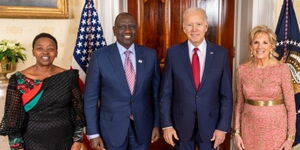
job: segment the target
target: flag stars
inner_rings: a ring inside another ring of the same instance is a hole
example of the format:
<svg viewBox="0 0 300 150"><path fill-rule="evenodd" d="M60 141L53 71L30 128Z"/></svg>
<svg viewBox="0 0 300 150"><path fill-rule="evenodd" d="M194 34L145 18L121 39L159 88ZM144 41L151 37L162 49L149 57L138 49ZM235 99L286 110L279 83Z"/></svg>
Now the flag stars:
<svg viewBox="0 0 300 150"><path fill-rule="evenodd" d="M91 35L91 39L94 39L95 37L92 33Z"/></svg>
<svg viewBox="0 0 300 150"><path fill-rule="evenodd" d="M88 63L90 61L91 57L89 56L87 57Z"/></svg>
<svg viewBox="0 0 300 150"><path fill-rule="evenodd" d="M83 35L80 34L79 37L80 40L83 40L84 39Z"/></svg>
<svg viewBox="0 0 300 150"><path fill-rule="evenodd" d="M94 43L93 42L89 42L89 46L94 46Z"/></svg>
<svg viewBox="0 0 300 150"><path fill-rule="evenodd" d="M80 42L78 42L77 46L80 47L82 46L82 43Z"/></svg>
<svg viewBox="0 0 300 150"><path fill-rule="evenodd" d="M92 24L96 24L96 20L94 18L92 21Z"/></svg>
<svg viewBox="0 0 300 150"><path fill-rule="evenodd" d="M280 45L283 45L285 43L282 41L280 41Z"/></svg>
<svg viewBox="0 0 300 150"><path fill-rule="evenodd" d="M85 48L82 52L83 54L87 54L87 50Z"/></svg>
<svg viewBox="0 0 300 150"><path fill-rule="evenodd" d="M97 34L96 37L98 39L102 36L99 34Z"/></svg>
<svg viewBox="0 0 300 150"><path fill-rule="evenodd" d="M86 24L86 20L82 20L81 22L84 26Z"/></svg>
<svg viewBox="0 0 300 150"><path fill-rule="evenodd" d="M297 45L297 43L298 42L294 41L294 45Z"/></svg>
<svg viewBox="0 0 300 150"><path fill-rule="evenodd" d="M80 29L80 32L85 32L85 30L82 26Z"/></svg>
<svg viewBox="0 0 300 150"><path fill-rule="evenodd" d="M97 16L97 13L95 12L93 12L93 16Z"/></svg>
<svg viewBox="0 0 300 150"><path fill-rule="evenodd" d="M92 3L93 2L88 1L84 7L81 18L79 27L78 29L78 33L76 42L76 46L74 49L74 53L73 55L75 59L82 68L82 70L86 71L86 70L89 65L90 56L93 51L102 47L106 45L106 42L103 36L103 30L101 26L100 22L98 18L98 15Z"/></svg>
<svg viewBox="0 0 300 150"><path fill-rule="evenodd" d="M86 61L86 58L83 56L80 58L82 62Z"/></svg>
<svg viewBox="0 0 300 150"><path fill-rule="evenodd" d="M81 53L80 49L77 49L76 52L77 55L81 54Z"/></svg>
<svg viewBox="0 0 300 150"><path fill-rule="evenodd" d="M85 17L87 16L87 12L85 11L83 14L84 18Z"/></svg>

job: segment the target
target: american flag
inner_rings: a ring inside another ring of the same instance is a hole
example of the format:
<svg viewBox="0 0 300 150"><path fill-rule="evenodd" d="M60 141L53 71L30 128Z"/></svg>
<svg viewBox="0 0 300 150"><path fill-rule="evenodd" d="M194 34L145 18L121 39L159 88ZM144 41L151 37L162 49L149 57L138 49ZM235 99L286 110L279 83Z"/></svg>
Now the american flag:
<svg viewBox="0 0 300 150"><path fill-rule="evenodd" d="M103 31L100 23L96 9L95 9L93 0L86 0L83 8L79 26L77 36L76 44L74 49L73 56L72 68L74 69L78 69L79 71L81 81L84 83L86 75L86 71L89 64L90 57L92 53L92 52L105 46L106 46L106 41L103 35Z"/></svg>
<svg viewBox="0 0 300 150"><path fill-rule="evenodd" d="M293 4L292 0L283 0L283 3L276 29L276 33L278 42L276 45L276 51L279 55L279 59L283 59L288 65L292 75L294 84L295 96L296 110L297 114L296 131L296 135L295 139L294 146L296 145L300 147L300 34L296 16L293 6Z"/></svg>
<svg viewBox="0 0 300 150"><path fill-rule="evenodd" d="M92 52L105 46L106 46L106 42L104 36L103 37L103 32L98 16L96 9L95 9L93 0L86 0L83 8L79 26L78 30L76 43L73 54L73 59L71 68L80 70L79 71L80 83L80 87L83 92L83 88L86 76L86 72ZM87 150L91 150L91 147L89 146L89 142L86 136L84 134L84 138L83 145L84 143L83 149Z"/></svg>

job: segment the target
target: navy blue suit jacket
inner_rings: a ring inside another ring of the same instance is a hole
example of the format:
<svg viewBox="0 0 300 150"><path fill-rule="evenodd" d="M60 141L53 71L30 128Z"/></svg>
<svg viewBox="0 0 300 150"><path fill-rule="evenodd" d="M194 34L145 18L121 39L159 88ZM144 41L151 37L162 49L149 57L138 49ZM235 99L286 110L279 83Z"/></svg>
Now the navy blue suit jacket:
<svg viewBox="0 0 300 150"><path fill-rule="evenodd" d="M161 123L162 127L166 127L173 126L177 132L180 140L190 140L193 134L195 124L197 124L200 136L200 140L203 142L208 142L212 138L214 130L216 129L228 132L230 131L232 112L232 85L227 53L226 49L207 41L207 47L205 65L200 87L197 91L195 88L194 81L192 73L192 69L188 51L188 43L184 42L168 49L167 57L161 86L160 101Z"/></svg>
<svg viewBox="0 0 300 150"><path fill-rule="evenodd" d="M124 143L127 135L130 123L129 117L131 113L134 115L134 120L136 135L138 142L142 144L150 142L153 127L159 127L159 108L158 95L160 80L159 64L157 59L157 55L154 50L141 46L135 44L136 58L136 80L134 94L131 96L127 82L125 73L120 55L116 44L112 44L94 52L90 62L87 74L84 98L84 108L87 124L87 135L98 134L103 138L105 143L114 146L119 146Z"/></svg>

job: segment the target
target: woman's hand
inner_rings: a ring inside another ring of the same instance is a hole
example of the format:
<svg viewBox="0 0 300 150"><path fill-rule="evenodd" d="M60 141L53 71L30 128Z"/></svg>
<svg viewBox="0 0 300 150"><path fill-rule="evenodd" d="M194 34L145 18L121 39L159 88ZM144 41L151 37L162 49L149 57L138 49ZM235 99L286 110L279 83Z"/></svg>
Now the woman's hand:
<svg viewBox="0 0 300 150"><path fill-rule="evenodd" d="M286 140L282 145L279 150L291 150L292 148L293 141L289 140Z"/></svg>
<svg viewBox="0 0 300 150"><path fill-rule="evenodd" d="M234 143L238 149L239 150L244 150L245 148L243 141L240 135L239 134L235 134L237 135L234 135Z"/></svg>
<svg viewBox="0 0 300 150"><path fill-rule="evenodd" d="M81 143L77 142L74 142L72 145L71 150L80 150L81 148Z"/></svg>

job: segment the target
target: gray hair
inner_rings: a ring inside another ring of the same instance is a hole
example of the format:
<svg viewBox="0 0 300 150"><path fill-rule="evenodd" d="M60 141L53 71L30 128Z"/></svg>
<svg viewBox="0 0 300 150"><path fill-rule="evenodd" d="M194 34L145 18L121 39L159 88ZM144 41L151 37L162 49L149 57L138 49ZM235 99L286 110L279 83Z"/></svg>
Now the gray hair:
<svg viewBox="0 0 300 150"><path fill-rule="evenodd" d="M183 19L184 22L184 19L188 13L195 12L200 12L204 17L206 24L207 22L207 15L204 9L200 8L197 8L194 7L186 9L183 13L183 17L182 15Z"/></svg>

